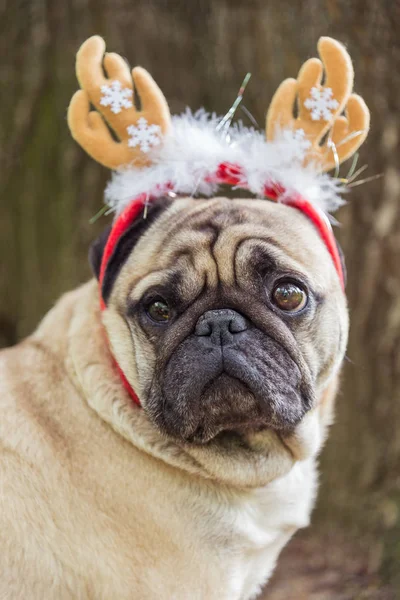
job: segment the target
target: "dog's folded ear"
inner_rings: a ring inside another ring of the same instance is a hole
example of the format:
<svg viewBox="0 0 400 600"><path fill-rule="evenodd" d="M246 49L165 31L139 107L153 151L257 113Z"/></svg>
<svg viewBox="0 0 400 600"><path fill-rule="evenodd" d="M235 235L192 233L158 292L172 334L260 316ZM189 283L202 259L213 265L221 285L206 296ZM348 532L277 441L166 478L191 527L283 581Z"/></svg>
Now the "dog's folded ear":
<svg viewBox="0 0 400 600"><path fill-rule="evenodd" d="M172 200L169 198L161 198L150 202L145 211L141 213L119 239L109 260L108 261L102 284L102 296L104 301L107 302L116 279L123 265L132 251L139 239L171 204ZM89 262L96 278L99 279L102 260L103 255L112 227L108 226L92 244L89 251Z"/></svg>

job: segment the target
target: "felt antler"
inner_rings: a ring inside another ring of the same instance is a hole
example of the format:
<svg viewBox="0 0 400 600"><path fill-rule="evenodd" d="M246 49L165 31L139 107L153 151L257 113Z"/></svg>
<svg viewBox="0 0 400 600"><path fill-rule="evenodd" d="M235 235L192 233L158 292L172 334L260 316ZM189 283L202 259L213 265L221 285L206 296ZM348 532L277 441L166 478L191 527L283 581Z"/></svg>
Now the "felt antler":
<svg viewBox="0 0 400 600"><path fill-rule="evenodd" d="M278 136L281 131L290 130L295 139L303 141L307 149L306 162L313 160L320 163L321 170L327 171L349 158L365 140L369 127L369 111L361 97L352 93L354 73L350 57L343 45L330 37L320 37L318 44L318 50L322 61L316 58L306 61L300 70L297 80L291 78L284 81L277 90L270 105L267 116L266 129L267 139L271 140ZM325 84L321 84L324 67L325 69ZM297 117L292 114L297 101ZM340 116L344 109L346 115ZM327 133L327 139L323 140Z"/></svg>
<svg viewBox="0 0 400 600"><path fill-rule="evenodd" d="M117 53L105 53L105 42L100 36L93 36L84 42L77 54L76 67L77 77L82 89L73 95L68 112L68 123L73 137L93 158L105 166L114 169L127 165L144 166L150 163L148 153L152 147L160 144L162 135L168 131L171 119L168 105L160 89L147 71L140 67L133 68L131 76L128 66ZM141 111L135 109L132 77L141 101ZM111 127L119 141L114 140L106 124ZM104 70L109 78L104 76L102 65L104 55ZM90 104L94 105L98 112L90 110Z"/></svg>

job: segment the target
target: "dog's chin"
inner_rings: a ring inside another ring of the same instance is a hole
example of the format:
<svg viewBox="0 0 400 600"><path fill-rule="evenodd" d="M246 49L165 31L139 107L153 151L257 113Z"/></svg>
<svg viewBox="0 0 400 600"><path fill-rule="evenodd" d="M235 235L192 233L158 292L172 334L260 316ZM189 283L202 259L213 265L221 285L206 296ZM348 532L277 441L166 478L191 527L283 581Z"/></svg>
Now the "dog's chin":
<svg viewBox="0 0 400 600"><path fill-rule="evenodd" d="M255 432L268 428L278 430L286 429L286 424L275 421L274 414L267 408L273 406L267 397L264 402L259 399L244 382L223 372L207 385L195 402L186 402L178 408L162 401L163 408L153 419L162 432L178 440L192 444L206 444L217 439L225 440L228 434L237 438L246 433ZM287 425L288 429L292 428L293 423Z"/></svg>
<svg viewBox="0 0 400 600"><path fill-rule="evenodd" d="M240 380L223 373L207 386L200 399L200 404L203 408L200 412L198 422L192 430L181 436L187 443L205 444L223 433L240 434L251 431L257 431L267 426L266 419L253 393Z"/></svg>

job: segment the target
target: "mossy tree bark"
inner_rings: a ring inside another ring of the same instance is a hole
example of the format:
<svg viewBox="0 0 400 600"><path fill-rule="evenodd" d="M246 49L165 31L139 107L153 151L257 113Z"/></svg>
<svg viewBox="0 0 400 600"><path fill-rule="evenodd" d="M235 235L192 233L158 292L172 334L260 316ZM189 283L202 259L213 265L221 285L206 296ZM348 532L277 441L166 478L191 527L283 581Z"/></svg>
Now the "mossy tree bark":
<svg viewBox="0 0 400 600"><path fill-rule="evenodd" d="M343 225L339 235L346 254L349 274L348 293L352 325L349 349L337 411L337 421L322 459L322 487L317 515L317 523L351 523L355 531L372 535L371 557L390 580L398 576L400 560L400 357L400 177L399 173L400 81L400 4L391 0L336 0L292 2L288 0L207 0L192 2L165 0L68 0L64 2L5 0L1 3L0 69L2 85L0 124L1 261L0 272L0 344L11 344L32 330L40 318L61 293L89 277L86 255L88 246L106 223L104 219L91 226L88 219L101 207L102 192L108 173L85 156L69 136L66 121L66 107L77 86L73 67L75 50L86 37L99 32L113 50L150 69L176 113L187 105L224 113L230 105L246 71L254 75L246 91L246 106L263 126L265 111L274 90L283 78L295 75L302 61L314 55L319 35L335 36L348 45L356 67L356 90L364 97L373 114L370 138L361 152L360 164L368 163L367 175L381 173L382 179L354 188L349 204L338 215Z"/></svg>

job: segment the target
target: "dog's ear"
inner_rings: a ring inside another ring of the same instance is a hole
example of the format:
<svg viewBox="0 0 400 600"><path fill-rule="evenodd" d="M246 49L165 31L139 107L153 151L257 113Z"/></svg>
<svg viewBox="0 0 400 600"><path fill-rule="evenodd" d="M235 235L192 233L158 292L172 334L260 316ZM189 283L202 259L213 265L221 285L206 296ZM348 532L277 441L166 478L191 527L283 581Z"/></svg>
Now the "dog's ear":
<svg viewBox="0 0 400 600"><path fill-rule="evenodd" d="M160 198L149 203L146 212L139 215L119 239L108 261L102 284L102 296L105 302L108 300L114 283L122 267L139 239L165 210L171 205L172 201L170 198ZM92 244L89 251L89 262L96 278L99 279L102 259L105 247L111 231L110 225Z"/></svg>

